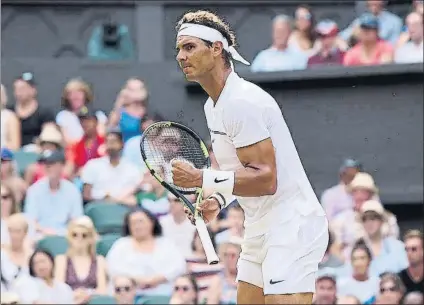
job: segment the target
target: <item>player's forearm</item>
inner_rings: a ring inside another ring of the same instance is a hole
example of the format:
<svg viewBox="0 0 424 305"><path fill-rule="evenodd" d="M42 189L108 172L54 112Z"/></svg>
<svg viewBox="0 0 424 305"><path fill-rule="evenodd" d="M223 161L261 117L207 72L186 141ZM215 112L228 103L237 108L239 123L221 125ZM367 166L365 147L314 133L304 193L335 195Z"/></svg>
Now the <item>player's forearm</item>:
<svg viewBox="0 0 424 305"><path fill-rule="evenodd" d="M245 166L245 167L234 172L228 171L205 170L201 173L201 177L199 179L199 186L209 191L218 192L226 196L231 194L233 195L245 197L252 197L272 195L276 192L277 184L276 173L272 169L272 168L266 165L256 165L250 164Z"/></svg>
<svg viewBox="0 0 424 305"><path fill-rule="evenodd" d="M277 187L277 180L275 174L270 167L266 166L258 165L250 165L235 172L234 186L233 195L245 197L253 197L271 195L275 194Z"/></svg>

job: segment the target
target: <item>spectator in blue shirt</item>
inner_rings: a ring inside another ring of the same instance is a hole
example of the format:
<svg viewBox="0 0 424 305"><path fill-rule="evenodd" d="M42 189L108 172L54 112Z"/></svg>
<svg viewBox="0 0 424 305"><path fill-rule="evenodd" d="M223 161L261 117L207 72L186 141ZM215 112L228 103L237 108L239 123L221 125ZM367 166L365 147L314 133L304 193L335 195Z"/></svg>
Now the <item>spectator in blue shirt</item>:
<svg viewBox="0 0 424 305"><path fill-rule="evenodd" d="M388 11L384 10L384 0L368 0L367 3L368 11L377 17L379 21L379 36L380 38L389 42L394 45L397 41L402 31L402 22L401 18L394 14ZM354 37L356 33L359 29L359 24L360 18L356 18L345 30L340 33L340 36L346 41L347 41Z"/></svg>
<svg viewBox="0 0 424 305"><path fill-rule="evenodd" d="M71 182L65 179L61 178L64 169L65 157L62 151L47 151L43 153L42 160L46 165L46 176L35 183L28 189L25 204L25 212L31 220L35 222L37 232L40 237L47 235L64 235L67 230L67 225L70 220L83 215L82 195L76 186Z"/></svg>
<svg viewBox="0 0 424 305"><path fill-rule="evenodd" d="M365 235L363 241L368 247L372 254L372 259L370 267L370 275L379 276L384 273L389 272L397 273L408 267L409 263L403 242L393 237L384 237L382 233L382 227L385 215L384 209L380 202L374 200L370 200L365 202L361 209L361 217L365 232Z"/></svg>
<svg viewBox="0 0 424 305"><path fill-rule="evenodd" d="M308 57L293 49L288 46L288 42L292 29L292 23L290 17L283 15L279 15L273 19L273 27L272 34L273 42L271 47L260 52L253 61L251 68L252 72L264 72L285 71L305 69L307 64Z"/></svg>

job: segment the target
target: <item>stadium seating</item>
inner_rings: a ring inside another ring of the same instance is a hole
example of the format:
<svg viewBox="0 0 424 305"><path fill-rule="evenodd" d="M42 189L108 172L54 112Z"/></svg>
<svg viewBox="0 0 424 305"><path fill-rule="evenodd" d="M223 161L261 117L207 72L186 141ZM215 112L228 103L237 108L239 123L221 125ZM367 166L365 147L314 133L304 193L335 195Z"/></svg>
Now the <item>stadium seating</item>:
<svg viewBox="0 0 424 305"><path fill-rule="evenodd" d="M105 304L103 305L113 304L117 304L117 303L113 297L105 295L93 295L88 303L90 305Z"/></svg>
<svg viewBox="0 0 424 305"><path fill-rule="evenodd" d="M20 151L16 151L14 154L14 158L17 165L17 169L18 173L22 176L29 165L37 161L39 157L39 154L32 152Z"/></svg>
<svg viewBox="0 0 424 305"><path fill-rule="evenodd" d="M96 250L98 255L101 255L105 257L115 241L121 237L121 235L117 234L106 234L101 237L101 238L97 243L97 250Z"/></svg>
<svg viewBox="0 0 424 305"><path fill-rule="evenodd" d="M129 210L129 208L125 206L119 204L107 202L102 202L92 202L87 204L84 211L87 216L91 218L98 233L102 235L112 233L118 234L122 232L122 224L123 226L125 216Z"/></svg>
<svg viewBox="0 0 424 305"><path fill-rule="evenodd" d="M143 305L152 304L169 304L170 296L161 296L157 295L159 296L145 296L139 300L138 299L137 304L145 304Z"/></svg>
<svg viewBox="0 0 424 305"><path fill-rule="evenodd" d="M67 251L68 247L68 243L65 237L61 236L48 236L39 241L37 245L37 249L39 249L47 251L53 255L53 256L57 256L58 255L63 254Z"/></svg>

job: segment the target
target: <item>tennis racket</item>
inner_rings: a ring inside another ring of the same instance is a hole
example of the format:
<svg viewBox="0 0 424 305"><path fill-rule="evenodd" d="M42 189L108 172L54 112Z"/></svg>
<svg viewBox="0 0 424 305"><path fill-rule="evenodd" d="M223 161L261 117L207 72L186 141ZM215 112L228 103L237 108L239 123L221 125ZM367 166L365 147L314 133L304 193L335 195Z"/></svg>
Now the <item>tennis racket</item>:
<svg viewBox="0 0 424 305"><path fill-rule="evenodd" d="M217 264L219 260L210 237L207 227L202 217L190 201L183 195L188 195L197 194L196 204L202 201L202 188L184 188L174 185L172 179L172 168L171 163L174 159L189 163L198 169L210 168L210 160L208 151L206 146L200 137L193 131L187 127L178 123L167 121L155 123L149 126L143 133L140 144L141 155L147 167L152 175L156 179L170 192L178 198L184 205L188 207L194 216L197 230L207 257L208 264Z"/></svg>

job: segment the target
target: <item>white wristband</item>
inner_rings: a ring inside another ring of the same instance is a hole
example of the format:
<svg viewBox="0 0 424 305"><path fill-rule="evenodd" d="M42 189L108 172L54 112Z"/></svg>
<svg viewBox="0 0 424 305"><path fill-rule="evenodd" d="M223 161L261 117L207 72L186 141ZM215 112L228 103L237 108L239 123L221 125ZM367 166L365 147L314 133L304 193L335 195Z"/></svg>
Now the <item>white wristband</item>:
<svg viewBox="0 0 424 305"><path fill-rule="evenodd" d="M202 187L203 191L209 193L213 192L217 192L221 193L225 195L232 194L234 187L235 173L232 171L224 171L209 169L203 169L203 178Z"/></svg>

